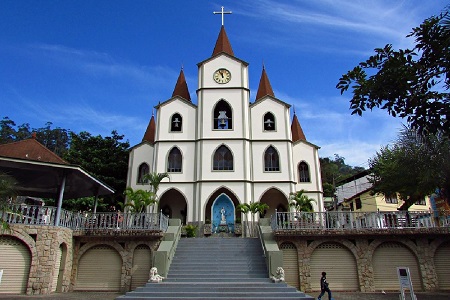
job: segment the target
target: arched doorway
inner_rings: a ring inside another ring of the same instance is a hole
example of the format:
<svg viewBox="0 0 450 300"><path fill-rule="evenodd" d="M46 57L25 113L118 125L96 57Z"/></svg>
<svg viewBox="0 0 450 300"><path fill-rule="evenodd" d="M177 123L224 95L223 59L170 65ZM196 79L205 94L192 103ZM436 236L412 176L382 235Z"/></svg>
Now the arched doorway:
<svg viewBox="0 0 450 300"><path fill-rule="evenodd" d="M270 188L263 194L260 200L261 203L266 203L269 207L261 217L270 218L270 216L274 214L276 209L279 212L285 211L284 212L288 211L289 205L288 200L287 200L285 195L279 190L275 188Z"/></svg>
<svg viewBox="0 0 450 300"><path fill-rule="evenodd" d="M29 275L31 263L31 253L27 246L20 240L14 237L8 236L0 236L0 266L4 271L1 286L0 293L7 293L18 294L25 293L26 291Z"/></svg>
<svg viewBox="0 0 450 300"><path fill-rule="evenodd" d="M187 203L185 197L177 189L171 188L164 193L160 198L159 205L160 210L162 210L162 213L174 219L181 219L182 224L186 224L187 218Z"/></svg>
<svg viewBox="0 0 450 300"><path fill-rule="evenodd" d="M107 245L98 245L86 251L80 259L78 265L78 270L76 282L74 289L76 291L90 290L95 291L119 291L120 289L122 270L122 259L119 253L113 248Z"/></svg>
<svg viewBox="0 0 450 300"><path fill-rule="evenodd" d="M221 231L234 232L235 212L235 207L231 199L227 195L223 193L217 197L214 201L212 206L210 219L212 226L212 230L215 232Z"/></svg>
<svg viewBox="0 0 450 300"><path fill-rule="evenodd" d="M299 271L298 254L296 246L294 244L287 242L280 244L280 249L283 254L283 268L285 272L285 279L286 283L298 289L299 289L300 285L299 278Z"/></svg>
<svg viewBox="0 0 450 300"><path fill-rule="evenodd" d="M312 291L320 291L320 280L322 272L326 272L328 281L332 283L332 290L341 291L358 291L359 289L356 259L350 250L341 244L333 243L323 243L317 247L311 255L310 264L311 280L310 284Z"/></svg>
<svg viewBox="0 0 450 300"><path fill-rule="evenodd" d="M397 267L408 267L410 270L411 279L413 284L414 290L421 291L422 289L422 279L417 260L413 252L401 243L393 242L384 242L375 249L372 259L374 278L375 291L386 290L398 290L399 284L398 282Z"/></svg>
<svg viewBox="0 0 450 300"><path fill-rule="evenodd" d="M231 191L224 187L221 187L211 194L206 204L205 209L205 220L211 220L212 228L214 232L215 226L218 227L222 218L221 210L224 206L225 214L225 219L227 224L231 224L231 232L234 232L234 223L236 219L241 219L241 213L235 208L239 205L239 201L235 195ZM221 203L223 204L221 207Z"/></svg>

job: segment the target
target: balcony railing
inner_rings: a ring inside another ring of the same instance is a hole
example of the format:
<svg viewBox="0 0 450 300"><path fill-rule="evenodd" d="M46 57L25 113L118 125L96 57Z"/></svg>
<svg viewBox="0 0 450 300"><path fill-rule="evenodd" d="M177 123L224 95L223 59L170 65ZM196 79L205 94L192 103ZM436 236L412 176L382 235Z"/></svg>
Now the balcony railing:
<svg viewBox="0 0 450 300"><path fill-rule="evenodd" d="M311 213L303 212L276 212L271 218L271 226L274 231L281 230L318 229L379 229L402 228L427 228L449 226L450 217L447 215L435 215L430 212L396 211L388 212L315 212Z"/></svg>
<svg viewBox="0 0 450 300"><path fill-rule="evenodd" d="M107 212L101 213L83 212L73 212L61 209L59 226L73 229L74 230L106 230L110 229L166 231L168 227L168 217L161 213L127 213ZM41 225L46 226L55 225L57 207L29 205L11 205L3 211L0 211L0 218L4 221L10 224Z"/></svg>

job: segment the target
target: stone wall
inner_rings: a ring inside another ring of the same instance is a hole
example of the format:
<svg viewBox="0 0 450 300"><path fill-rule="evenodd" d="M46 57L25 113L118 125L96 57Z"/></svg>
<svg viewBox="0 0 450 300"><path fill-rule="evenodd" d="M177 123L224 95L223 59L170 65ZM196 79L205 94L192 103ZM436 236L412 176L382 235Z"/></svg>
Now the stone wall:
<svg viewBox="0 0 450 300"><path fill-rule="evenodd" d="M121 292L126 292L131 290L131 284L133 261L133 256L135 248L140 245L147 245L151 251L152 257L160 242L161 237L158 235L142 235L142 230L140 236L135 232L127 234L124 230L120 235L104 236L79 236L74 238L73 265L71 276L70 290L72 291L75 287L78 270L78 264L83 254L93 247L100 245L107 245L117 250L122 259L123 265L122 264Z"/></svg>
<svg viewBox="0 0 450 300"><path fill-rule="evenodd" d="M275 238L279 247L284 242L292 243L297 247L300 286L300 290L307 292L311 291L310 261L313 252L321 243L335 243L340 244L347 248L355 257L357 268L359 287L361 292L374 292L374 271L372 263L372 259L375 249L384 242L396 242L402 244L411 251L417 259L420 272L422 277L423 287L423 291L434 291L439 288L434 263L434 255L438 247L442 244L450 241L449 228L418 229L407 229L387 231L361 230L347 231L337 230L333 232L330 230L320 232L308 230L293 232L278 232Z"/></svg>
<svg viewBox="0 0 450 300"><path fill-rule="evenodd" d="M29 249L31 253L31 263L27 289L27 294L50 294L54 276L58 276L58 270L55 269L57 255L60 245L65 250L61 259L64 263L65 268L61 278L61 292L66 292L69 290L72 265L72 251L73 247L72 230L65 228L50 226L18 225L11 224L9 230L2 231L1 235L6 235L13 236L21 240Z"/></svg>

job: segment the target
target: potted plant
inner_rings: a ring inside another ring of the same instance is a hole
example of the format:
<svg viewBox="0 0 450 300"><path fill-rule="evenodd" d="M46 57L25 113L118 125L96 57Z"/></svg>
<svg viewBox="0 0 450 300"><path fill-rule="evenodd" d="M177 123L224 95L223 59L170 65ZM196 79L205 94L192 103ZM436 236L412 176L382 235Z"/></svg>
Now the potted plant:
<svg viewBox="0 0 450 300"><path fill-rule="evenodd" d="M205 236L208 236L212 234L212 231L211 220L207 219L206 218L205 223L203 227L203 232Z"/></svg>
<svg viewBox="0 0 450 300"><path fill-rule="evenodd" d="M192 224L187 224L189 225L184 226L185 232L186 230L186 235L188 238L191 237L196 237L197 230L197 226L196 226Z"/></svg>

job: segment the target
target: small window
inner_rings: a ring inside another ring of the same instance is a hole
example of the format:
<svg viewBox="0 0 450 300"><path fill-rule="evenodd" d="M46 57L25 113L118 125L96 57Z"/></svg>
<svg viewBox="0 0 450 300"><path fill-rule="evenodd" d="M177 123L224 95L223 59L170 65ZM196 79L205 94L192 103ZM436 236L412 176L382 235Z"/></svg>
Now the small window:
<svg viewBox="0 0 450 300"><path fill-rule="evenodd" d="M362 207L362 203L360 198L356 198L355 201L356 210L357 209L361 209Z"/></svg>
<svg viewBox="0 0 450 300"><path fill-rule="evenodd" d="M398 200L396 195L388 195L390 196L385 196L385 202L391 204L398 204Z"/></svg>
<svg viewBox="0 0 450 300"><path fill-rule="evenodd" d="M168 157L168 165L167 172L173 173L176 172L181 172L182 170L182 158L181 151L176 147L175 147L171 149L171 150Z"/></svg>
<svg viewBox="0 0 450 300"><path fill-rule="evenodd" d="M137 183L139 184L143 184L148 183L148 180L143 177L148 174L149 174L149 167L147 163L143 163L139 166L138 171L138 178Z"/></svg>
<svg viewBox="0 0 450 300"><path fill-rule="evenodd" d="M231 151L225 146L223 145L218 148L214 154L213 163L213 170L233 170L233 157Z"/></svg>
<svg viewBox="0 0 450 300"><path fill-rule="evenodd" d="M220 100L216 105L214 111L214 129L223 130L228 130L233 128L233 124L232 111L230 106L226 101L222 100Z"/></svg>
<svg viewBox="0 0 450 300"><path fill-rule="evenodd" d="M171 122L170 129L171 127L171 132L181 132L182 128L182 118L180 114L176 113L171 117Z"/></svg>
<svg viewBox="0 0 450 300"><path fill-rule="evenodd" d="M276 129L275 117L274 116L271 112L267 112L264 116L263 120L264 124L264 131L275 131Z"/></svg>
<svg viewBox="0 0 450 300"><path fill-rule="evenodd" d="M279 163L279 159L278 154L276 150L273 146L271 146L265 151L264 158L264 167L266 172L271 172L278 171L280 170Z"/></svg>
<svg viewBox="0 0 450 300"><path fill-rule="evenodd" d="M299 173L299 182L310 182L310 177L309 168L306 162L301 162L299 165L298 169Z"/></svg>

